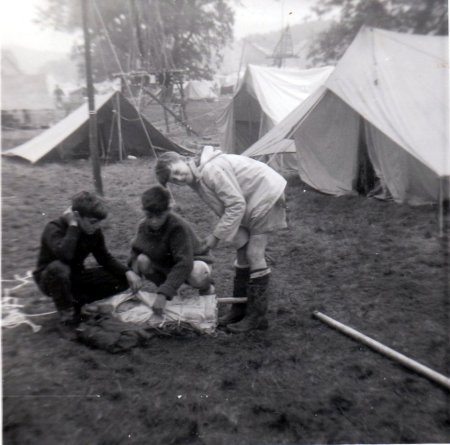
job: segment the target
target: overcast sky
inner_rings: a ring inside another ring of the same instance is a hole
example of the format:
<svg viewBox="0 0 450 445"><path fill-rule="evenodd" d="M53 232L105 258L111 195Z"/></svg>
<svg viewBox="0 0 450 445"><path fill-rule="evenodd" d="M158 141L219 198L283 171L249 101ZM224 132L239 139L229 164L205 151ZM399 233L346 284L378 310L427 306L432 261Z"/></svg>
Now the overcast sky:
<svg viewBox="0 0 450 445"><path fill-rule="evenodd" d="M1 36L2 46L15 45L47 51L68 52L73 40L72 36L48 30L44 30L33 22L36 6L45 4L45 0L17 0L9 1L3 0L1 4ZM236 11L234 32L237 39L241 38L246 35L276 30L286 25L287 21L291 24L299 23L306 17L311 14L309 8L317 0L234 0L233 4Z"/></svg>

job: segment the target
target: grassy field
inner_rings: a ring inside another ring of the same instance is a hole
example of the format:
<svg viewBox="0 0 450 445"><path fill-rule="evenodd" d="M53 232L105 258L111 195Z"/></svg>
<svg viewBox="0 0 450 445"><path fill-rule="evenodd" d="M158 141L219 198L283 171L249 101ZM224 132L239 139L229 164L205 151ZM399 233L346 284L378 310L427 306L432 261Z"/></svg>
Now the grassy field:
<svg viewBox="0 0 450 445"><path fill-rule="evenodd" d="M449 374L449 348L448 253L446 241L438 236L436 206L412 207L355 196L337 198L319 194L292 177L287 188L289 228L272 238L269 248L273 269L268 331L237 335L220 332L212 336L152 338L147 344L116 355L62 339L56 331L56 314L32 318L43 328L35 334L27 324L3 331L3 440L5 444L79 445L84 444L157 444L254 445L332 443L446 443L449 439L449 391L320 323L310 315L317 309L444 374ZM7 280L34 268L41 232L46 222L60 214L67 206L70 195L82 189L92 189L92 170L89 161L31 166L10 160L2 160L2 277ZM141 215L140 194L154 182L152 158L107 165L102 170L105 193L111 212L104 226L108 247L120 260L127 259L129 244ZM189 189L173 186L172 190L180 213L194 224L202 236L209 234L216 219ZM232 284L233 251L224 245L215 250L214 274L218 296L229 296ZM50 301L30 285L16 295L27 313L40 313L54 310ZM218 133L211 127L209 134L215 139Z"/></svg>

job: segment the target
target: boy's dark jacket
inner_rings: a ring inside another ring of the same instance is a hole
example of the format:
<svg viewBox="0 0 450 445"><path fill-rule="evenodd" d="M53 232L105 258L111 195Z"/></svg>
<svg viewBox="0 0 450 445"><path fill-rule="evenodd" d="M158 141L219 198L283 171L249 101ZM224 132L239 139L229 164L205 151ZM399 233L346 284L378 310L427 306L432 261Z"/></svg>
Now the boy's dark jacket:
<svg viewBox="0 0 450 445"><path fill-rule="evenodd" d="M204 249L200 240L196 235L188 222L175 213L171 212L163 226L159 229L155 231L150 228L145 218L140 223L137 232L137 234L132 243L132 250L130 259L128 264L130 264L136 259L139 254L145 254L151 260L152 266L155 270L166 276L165 281L161 283L154 283L159 285L157 292L163 294L169 299L175 295L178 289L188 278L192 270L194 260L201 260L211 264L212 259Z"/></svg>
<svg viewBox="0 0 450 445"><path fill-rule="evenodd" d="M38 279L43 270L54 260L59 260L71 267L72 271L77 272L84 269L84 261L91 252L98 263L114 275L119 276L123 276L128 269L111 255L107 249L105 243L104 236L100 228L91 235L86 234L77 226L69 226L64 217L61 217L48 223L45 228L41 237L41 244L36 269L33 273L36 279Z"/></svg>

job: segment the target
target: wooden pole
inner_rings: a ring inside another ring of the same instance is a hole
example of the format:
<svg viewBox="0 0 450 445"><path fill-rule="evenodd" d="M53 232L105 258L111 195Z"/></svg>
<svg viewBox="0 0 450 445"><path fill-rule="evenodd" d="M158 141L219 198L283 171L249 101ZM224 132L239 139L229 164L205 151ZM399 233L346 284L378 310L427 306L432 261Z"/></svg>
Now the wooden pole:
<svg viewBox="0 0 450 445"><path fill-rule="evenodd" d="M217 298L217 303L220 304L228 304L245 303L247 302L247 298L238 298L228 297L225 297L221 298Z"/></svg>
<svg viewBox="0 0 450 445"><path fill-rule="evenodd" d="M450 390L450 379L443 375L417 362L371 338L361 333L354 329L349 327L318 311L314 311L313 316L326 324L351 337L352 338L357 340L384 355L400 363L404 366L416 372L441 385Z"/></svg>
<svg viewBox="0 0 450 445"><path fill-rule="evenodd" d="M95 106L93 82L92 79L92 71L90 47L90 40L88 22L88 7L87 0L81 0L83 24L86 72L86 80L88 99L89 121L89 144L91 160L93 169L93 173L95 188L98 194L103 195L103 190L100 166L98 150L97 129L97 119Z"/></svg>
<svg viewBox="0 0 450 445"><path fill-rule="evenodd" d="M120 99L119 94L116 94L116 102L117 112L116 112L118 128L118 140L119 156L119 160L122 161L123 159L123 142L122 133L121 120Z"/></svg>
<svg viewBox="0 0 450 445"><path fill-rule="evenodd" d="M181 119L184 123L188 121L186 109L186 104L183 85L183 81L182 77L179 81L180 94L181 102ZM186 125L185 129L188 136L192 135L191 129L189 125Z"/></svg>
<svg viewBox="0 0 450 445"><path fill-rule="evenodd" d="M143 90L145 92L154 100L163 107L164 110L168 110L166 111L173 116L176 120L178 122L184 126L185 127L189 127L190 132L196 136L200 135L192 129L186 122L182 121L180 117L179 117L169 108L152 93L149 89L144 87Z"/></svg>

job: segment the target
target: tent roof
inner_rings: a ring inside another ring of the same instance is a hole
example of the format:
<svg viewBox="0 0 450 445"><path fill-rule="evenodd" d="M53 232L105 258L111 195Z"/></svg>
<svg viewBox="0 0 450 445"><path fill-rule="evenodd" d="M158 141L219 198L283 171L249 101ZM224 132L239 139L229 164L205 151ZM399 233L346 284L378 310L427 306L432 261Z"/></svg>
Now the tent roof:
<svg viewBox="0 0 450 445"><path fill-rule="evenodd" d="M281 124L274 128L245 152L246 156L257 156L274 142L287 137L315 105L319 102L326 88L334 93L373 125L412 155L440 176L450 175L450 158L448 151L448 37L413 35L363 27L347 50L326 82L323 88L294 110Z"/></svg>
<svg viewBox="0 0 450 445"><path fill-rule="evenodd" d="M265 114L272 120L274 124L279 122L296 107L299 103L304 101L315 89L322 85L332 72L334 67L328 66L319 68L305 69L266 67L253 65L249 65L242 81L235 95L236 97L241 91L245 90L255 98L256 98Z"/></svg>
<svg viewBox="0 0 450 445"><path fill-rule="evenodd" d="M2 155L11 156L17 156L25 159L32 163L37 162L56 148L72 135L78 132L87 131L86 126L89 120L88 105L89 104L85 103L63 119L47 130L30 140L19 146L1 153ZM110 118L106 114L107 110L106 105L114 100L117 95L121 101L121 107L127 107L133 110L135 115L139 114L132 104L123 96L118 92L111 92L113 93L95 96L95 103L99 124L102 119ZM181 147L168 139L154 127L142 116L142 121L146 129L145 133L149 135L152 141L153 145L170 150L182 152L188 152L188 150Z"/></svg>
<svg viewBox="0 0 450 445"><path fill-rule="evenodd" d="M309 110L313 108L321 99L326 90L324 86L320 87L314 92L301 104L296 108L287 116L260 139L245 151L241 154L245 156L254 157L285 152L286 144L280 144L280 141L286 140L292 134L292 130L300 125L302 119L307 115Z"/></svg>

